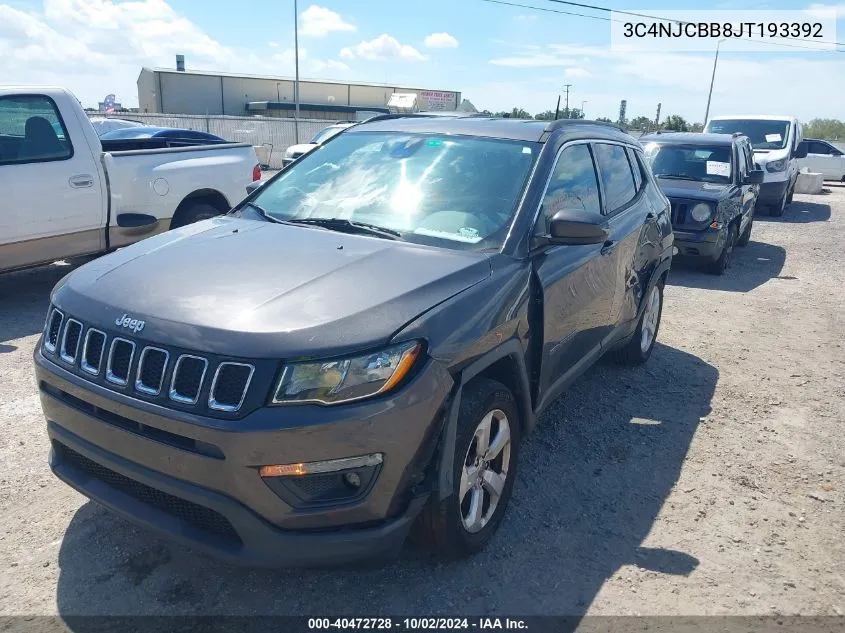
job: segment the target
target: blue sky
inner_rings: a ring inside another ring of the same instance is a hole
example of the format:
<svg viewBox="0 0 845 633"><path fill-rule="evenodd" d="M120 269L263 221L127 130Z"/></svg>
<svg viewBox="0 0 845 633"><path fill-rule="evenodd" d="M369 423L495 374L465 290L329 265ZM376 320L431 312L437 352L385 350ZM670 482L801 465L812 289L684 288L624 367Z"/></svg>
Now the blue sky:
<svg viewBox="0 0 845 633"><path fill-rule="evenodd" d="M616 117L620 99L627 99L629 118L641 114L653 117L658 102L662 102L662 115L677 113L695 122L703 119L713 57L711 53L617 53L610 50L608 22L488 3L481 0L431 0L415 4L382 0L322 0L299 2L301 76L390 83L460 91L478 107L496 110L519 106L534 112L553 108L564 83L571 83L570 106L579 107L584 100L588 117ZM137 105L135 82L141 66L172 66L175 53L184 52L189 68L288 76L293 72L293 0L223 2L187 0L0 0L0 79L5 83L52 83L70 87L87 106L113 91L125 105ZM780 53L732 52L723 44L711 112L785 112L806 119L818 116L845 119L845 53L794 51ZM845 41L845 5L780 1L740 3L691 3L683 8L801 9L823 6L838 8L838 41ZM512 0L519 3L595 15L607 15L539 0ZM636 9L655 14L678 7L677 2L651 1ZM595 0L601 6L630 9L631 5L613 0Z"/></svg>

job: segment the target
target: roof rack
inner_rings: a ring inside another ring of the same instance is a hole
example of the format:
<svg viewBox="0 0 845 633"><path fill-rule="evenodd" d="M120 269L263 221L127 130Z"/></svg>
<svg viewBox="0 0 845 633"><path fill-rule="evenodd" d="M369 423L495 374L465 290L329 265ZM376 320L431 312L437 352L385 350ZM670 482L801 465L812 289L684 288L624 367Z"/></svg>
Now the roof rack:
<svg viewBox="0 0 845 633"><path fill-rule="evenodd" d="M581 119L557 119L549 122L545 128L545 132L550 132L559 129L568 125L579 124L583 124L600 125L613 128L620 131L625 132L625 129L618 124L601 121Z"/></svg>

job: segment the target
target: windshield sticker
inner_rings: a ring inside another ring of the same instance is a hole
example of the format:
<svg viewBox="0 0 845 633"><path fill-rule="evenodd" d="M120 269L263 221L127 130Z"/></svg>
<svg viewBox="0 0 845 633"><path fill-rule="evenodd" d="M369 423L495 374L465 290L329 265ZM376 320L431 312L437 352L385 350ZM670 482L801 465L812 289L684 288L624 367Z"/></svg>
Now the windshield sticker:
<svg viewBox="0 0 845 633"><path fill-rule="evenodd" d="M529 147L522 147L522 153L525 154L530 154L532 153L532 149Z"/></svg>
<svg viewBox="0 0 845 633"><path fill-rule="evenodd" d="M480 242L483 238L478 235L477 229L461 228L458 234L449 232L430 229L420 227L414 230L414 233L430 237L434 237L448 240L474 244Z"/></svg>
<svg viewBox="0 0 845 633"><path fill-rule="evenodd" d="M706 171L707 175L713 175L717 176L730 177L731 173L731 164L729 163L714 161L706 161Z"/></svg>
<svg viewBox="0 0 845 633"><path fill-rule="evenodd" d="M781 142L782 138L781 134L777 133L773 134L766 134L765 137L765 141L771 143L777 142Z"/></svg>

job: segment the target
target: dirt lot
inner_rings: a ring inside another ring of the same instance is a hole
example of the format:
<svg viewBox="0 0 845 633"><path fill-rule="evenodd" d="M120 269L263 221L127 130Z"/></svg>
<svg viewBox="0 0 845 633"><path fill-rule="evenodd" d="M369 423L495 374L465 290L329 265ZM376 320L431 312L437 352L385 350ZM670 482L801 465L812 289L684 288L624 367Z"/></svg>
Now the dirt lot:
<svg viewBox="0 0 845 633"><path fill-rule="evenodd" d="M845 613L845 355L842 345L845 331L845 187L833 185L826 196L799 196L784 219L758 217L750 245L736 252L734 264L724 278L676 268L668 288L658 347L647 366L630 371L602 361L548 411L535 435L527 439L510 511L489 551L470 560L443 565L410 547L396 563L382 569L259 572L227 567L139 531L89 502L52 477L46 465L48 447L30 360L45 313L49 289L70 268L54 266L0 278L0 614L409 614L839 614Z"/></svg>

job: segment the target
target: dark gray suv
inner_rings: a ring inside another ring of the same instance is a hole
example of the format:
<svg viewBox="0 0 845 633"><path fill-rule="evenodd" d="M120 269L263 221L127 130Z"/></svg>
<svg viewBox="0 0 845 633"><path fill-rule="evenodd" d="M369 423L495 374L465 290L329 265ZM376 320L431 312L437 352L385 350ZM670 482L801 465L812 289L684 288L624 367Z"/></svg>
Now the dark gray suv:
<svg viewBox="0 0 845 633"><path fill-rule="evenodd" d="M661 316L663 287L673 248L668 201L654 181L636 141L612 126L582 121L539 122L467 117L385 115L346 130L278 174L227 215L162 234L87 264L64 278L54 289L42 339L34 354L38 384L52 446L50 465L57 476L82 493L140 525L226 559L253 565L314 565L380 557L399 550L413 524L440 555L459 556L482 549L499 525L514 484L521 437L531 431L541 411L598 358L611 350L625 364L643 363L652 352Z"/></svg>

